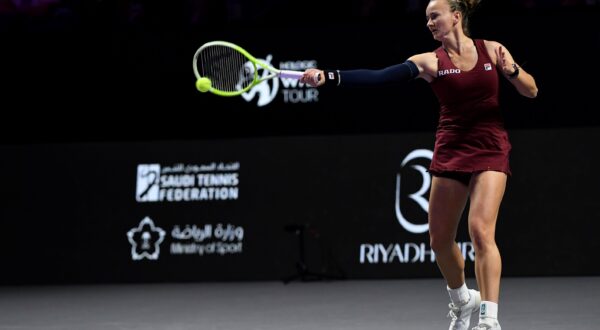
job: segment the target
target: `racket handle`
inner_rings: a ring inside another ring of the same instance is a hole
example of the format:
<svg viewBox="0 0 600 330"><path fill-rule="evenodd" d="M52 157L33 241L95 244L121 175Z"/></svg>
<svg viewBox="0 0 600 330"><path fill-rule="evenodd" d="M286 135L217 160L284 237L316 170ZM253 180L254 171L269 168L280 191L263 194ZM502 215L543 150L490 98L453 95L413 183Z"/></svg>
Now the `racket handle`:
<svg viewBox="0 0 600 330"><path fill-rule="evenodd" d="M282 70L281 70L279 74L280 77L283 78L288 78L299 79L303 76L304 72L300 71Z"/></svg>

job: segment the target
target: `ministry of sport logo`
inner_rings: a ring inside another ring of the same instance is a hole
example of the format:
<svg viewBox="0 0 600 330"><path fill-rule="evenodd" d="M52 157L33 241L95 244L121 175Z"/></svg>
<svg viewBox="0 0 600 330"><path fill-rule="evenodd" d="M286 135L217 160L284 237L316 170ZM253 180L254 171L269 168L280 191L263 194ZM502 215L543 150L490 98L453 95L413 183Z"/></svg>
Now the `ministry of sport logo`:
<svg viewBox="0 0 600 330"><path fill-rule="evenodd" d="M268 79L260 83L253 87L248 91L242 94L243 99L248 102L256 102L258 107L266 106L275 100L281 87L281 93L284 103L309 103L318 102L319 91L315 88L313 88L292 78L275 78L273 79ZM296 61L280 61L278 66L280 70L288 70L303 71L310 68L315 68L317 64L315 60L300 60ZM264 78L272 73L257 65L258 75L259 79ZM270 53L266 58L257 60L271 66L275 67L272 62L274 57ZM247 61L244 69L248 72L253 72L254 68L254 63Z"/></svg>
<svg viewBox="0 0 600 330"><path fill-rule="evenodd" d="M153 260L158 260L160 252L160 243L164 240L166 233L162 228L155 226L154 222L149 217L145 217L138 225L137 227L133 228L127 232L127 236L128 240L131 245L131 256L132 260L140 260L144 259Z"/></svg>
<svg viewBox="0 0 600 330"><path fill-rule="evenodd" d="M132 260L137 261L145 259L150 260L158 260L161 252L161 242L166 244L164 250L167 255L205 256L212 255L218 256L237 255L243 253L243 242L245 230L243 226L225 222L197 224L176 224L169 228L164 229L156 225L150 217L146 216L133 228L126 233L127 239L131 246L130 254Z"/></svg>

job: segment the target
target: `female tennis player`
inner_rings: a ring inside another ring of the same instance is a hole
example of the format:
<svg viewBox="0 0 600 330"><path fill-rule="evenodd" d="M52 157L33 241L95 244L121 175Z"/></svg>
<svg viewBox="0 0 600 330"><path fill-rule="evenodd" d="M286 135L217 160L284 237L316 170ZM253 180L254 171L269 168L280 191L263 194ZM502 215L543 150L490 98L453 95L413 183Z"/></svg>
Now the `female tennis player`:
<svg viewBox="0 0 600 330"><path fill-rule="evenodd" d="M511 146L503 122L498 96L500 75L508 79L520 94L530 98L536 97L538 90L534 78L516 63L508 49L498 42L471 38L468 29L468 17L481 0L431 0L426 9L427 26L441 46L432 52L415 55L402 63L379 70L330 70L308 69L300 80L312 86L332 85L360 87L407 81L419 77L429 82L440 103L440 114L430 172L433 176L429 200L429 224L430 244L435 253L438 266L447 283L450 300L450 330L468 330L472 314L479 312L479 323L473 330L500 330L498 310L501 270L501 257L495 241L495 231L498 213L510 172L509 157ZM475 272L479 291L467 288L465 281L464 260L455 241L459 221L466 205L469 198L468 223L469 233L475 248Z"/></svg>

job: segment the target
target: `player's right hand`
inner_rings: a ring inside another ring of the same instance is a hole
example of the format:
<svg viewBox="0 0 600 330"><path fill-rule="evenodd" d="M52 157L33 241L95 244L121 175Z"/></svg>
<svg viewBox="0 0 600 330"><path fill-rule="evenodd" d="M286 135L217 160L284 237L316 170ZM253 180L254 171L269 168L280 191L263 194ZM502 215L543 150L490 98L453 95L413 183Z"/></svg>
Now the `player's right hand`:
<svg viewBox="0 0 600 330"><path fill-rule="evenodd" d="M300 80L300 81L309 85L313 87L317 87L322 86L325 82L325 75L323 70L320 70L315 68L311 68L306 70Z"/></svg>

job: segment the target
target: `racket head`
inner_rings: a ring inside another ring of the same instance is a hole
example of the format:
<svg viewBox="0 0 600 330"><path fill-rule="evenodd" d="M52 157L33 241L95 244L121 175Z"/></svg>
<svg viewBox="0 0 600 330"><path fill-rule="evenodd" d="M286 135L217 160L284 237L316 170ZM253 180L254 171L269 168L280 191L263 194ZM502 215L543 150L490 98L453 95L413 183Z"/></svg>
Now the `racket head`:
<svg viewBox="0 0 600 330"><path fill-rule="evenodd" d="M234 96L239 95L249 90L258 83L276 76L279 71L259 61L241 47L230 42L222 41L212 41L202 45L195 53L193 59L193 69L197 80L201 78L208 78L211 82L210 92L217 95L224 96ZM258 73L259 67L271 71L270 75L259 77Z"/></svg>

